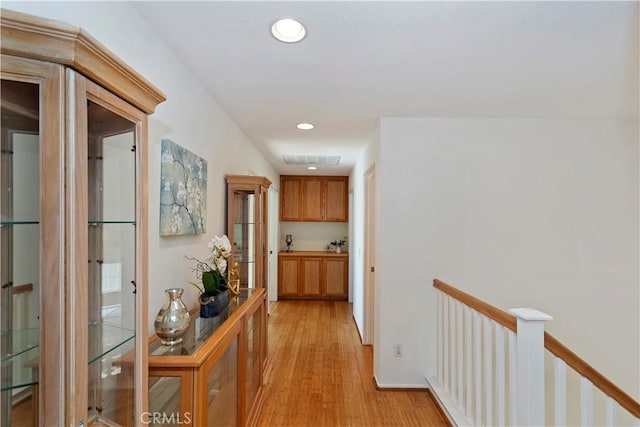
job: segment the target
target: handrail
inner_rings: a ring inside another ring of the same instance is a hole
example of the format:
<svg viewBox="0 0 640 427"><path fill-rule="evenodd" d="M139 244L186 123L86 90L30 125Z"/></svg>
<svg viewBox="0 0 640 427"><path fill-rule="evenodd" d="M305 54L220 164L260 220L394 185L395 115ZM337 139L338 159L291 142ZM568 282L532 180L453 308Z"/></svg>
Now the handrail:
<svg viewBox="0 0 640 427"><path fill-rule="evenodd" d="M502 310L464 292L438 279L434 279L433 286L438 289L454 298L473 309L481 313L514 332L517 332L517 322L515 316L503 311Z"/></svg>
<svg viewBox="0 0 640 427"><path fill-rule="evenodd" d="M610 397L626 410L634 416L640 418L640 403L621 389L581 358L547 332L544 332L544 339L545 348L589 381L606 395ZM434 279L433 284L435 288L452 297L473 309L481 313L512 331L517 332L517 322L515 317L504 311L464 292L438 279Z"/></svg>
<svg viewBox="0 0 640 427"><path fill-rule="evenodd" d="M588 379L591 383L605 394L613 399L621 406L634 416L640 418L640 403L634 399L613 383L585 361L547 332L545 332L544 337L545 348L557 357L564 361L564 362L582 376Z"/></svg>

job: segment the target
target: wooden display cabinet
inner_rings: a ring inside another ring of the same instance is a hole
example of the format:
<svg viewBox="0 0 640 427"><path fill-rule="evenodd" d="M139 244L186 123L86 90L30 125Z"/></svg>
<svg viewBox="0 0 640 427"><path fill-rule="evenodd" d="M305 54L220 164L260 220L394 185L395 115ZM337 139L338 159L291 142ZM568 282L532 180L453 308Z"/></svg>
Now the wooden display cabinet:
<svg viewBox="0 0 640 427"><path fill-rule="evenodd" d="M227 234L234 250L228 260L230 267L238 262L241 288L263 288L268 295L268 210L268 190L272 182L263 176L226 175L227 191ZM263 369L267 369L269 363L267 349L267 333L260 336L263 342L261 346ZM268 312L267 297L264 301L264 313Z"/></svg>
<svg viewBox="0 0 640 427"><path fill-rule="evenodd" d="M183 342L172 346L162 345L156 336L149 344L149 414L162 414L171 420L173 425L198 426L214 425L229 426L254 426L257 422L263 402L264 366L266 324L265 289L243 289L239 296L230 298L229 307L217 317L204 319L193 313L191 323L183 338Z"/></svg>
<svg viewBox="0 0 640 427"><path fill-rule="evenodd" d="M0 424L10 426L15 397L30 392L35 425L136 425L147 406L146 346L147 328L147 117L163 99L164 95L85 32L76 27L3 9L1 15L2 154L0 178L1 209L0 230L0 259L2 266L2 403ZM16 298L15 285L28 285L32 289L27 297ZM128 369L122 367L127 354L132 354Z"/></svg>
<svg viewBox="0 0 640 427"><path fill-rule="evenodd" d="M281 176L280 215L281 221L333 222L348 222L348 176Z"/></svg>
<svg viewBox="0 0 640 427"><path fill-rule="evenodd" d="M267 287L268 271L268 190L272 182L264 177L255 176L227 175L227 234L233 246L233 252L228 261L231 266L237 261L240 268L240 286L252 288Z"/></svg>

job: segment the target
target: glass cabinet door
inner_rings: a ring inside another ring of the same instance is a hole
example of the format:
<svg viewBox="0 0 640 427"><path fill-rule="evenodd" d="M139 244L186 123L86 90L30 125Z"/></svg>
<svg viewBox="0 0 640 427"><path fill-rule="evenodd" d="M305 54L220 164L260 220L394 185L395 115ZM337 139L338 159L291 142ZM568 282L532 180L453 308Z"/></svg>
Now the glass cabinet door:
<svg viewBox="0 0 640 427"><path fill-rule="evenodd" d="M88 198L88 332L88 417L99 421L116 420L123 424L133 423L134 370L133 365L135 351L136 321L135 284L136 264L135 242L136 212L135 200L136 178L135 162L136 128L135 124L94 101L87 101Z"/></svg>
<svg viewBox="0 0 640 427"><path fill-rule="evenodd" d="M240 278L240 287L258 288L266 287L267 260L266 230L268 206L266 194L271 183L266 177L256 176L226 175L227 187L227 233L233 245L233 251L230 261L233 266L236 262Z"/></svg>
<svg viewBox="0 0 640 427"><path fill-rule="evenodd" d="M2 382L1 386L2 402L0 425L37 425L38 380L39 370L39 294L40 290L39 269L40 238L39 205L40 138L39 133L39 84L2 79L0 87L1 106L0 215L0 251L1 303L0 315L1 333L0 345L2 358L1 365Z"/></svg>
<svg viewBox="0 0 640 427"><path fill-rule="evenodd" d="M144 414L141 420L142 424L147 424L152 427L178 427L181 425L191 425L192 420L191 417L192 411L183 409L182 395L183 390L191 384L185 385L182 377L178 376L155 376L150 373L149 378L149 409L148 414Z"/></svg>
<svg viewBox="0 0 640 427"><path fill-rule="evenodd" d="M206 411L204 415L206 422L202 424L211 427L222 426L231 427L239 425L238 414L238 336L236 336L221 357L217 360L212 368L207 372L206 391L204 394L206 401Z"/></svg>
<svg viewBox="0 0 640 427"><path fill-rule="evenodd" d="M245 415L248 420L252 410L260 388L262 385L262 366L261 362L262 358L261 351L262 341L261 343L262 327L262 307L260 307L248 318L246 326L247 354L246 361L246 372L245 376L246 384Z"/></svg>
<svg viewBox="0 0 640 427"><path fill-rule="evenodd" d="M233 229L230 238L232 239L233 251L233 262L238 263L238 269L241 287L255 288L255 273L256 263L255 238L256 232L255 211L256 197L253 192L244 190L234 190L232 202L234 206Z"/></svg>

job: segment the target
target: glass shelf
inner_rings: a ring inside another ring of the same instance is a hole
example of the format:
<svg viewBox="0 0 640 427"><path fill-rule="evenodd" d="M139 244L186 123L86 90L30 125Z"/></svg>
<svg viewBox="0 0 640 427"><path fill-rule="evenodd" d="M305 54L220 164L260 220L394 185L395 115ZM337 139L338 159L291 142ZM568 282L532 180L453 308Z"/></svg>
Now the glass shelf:
<svg viewBox="0 0 640 427"><path fill-rule="evenodd" d="M135 331L101 322L89 323L89 342L93 343L95 339L100 341L94 346L89 345L89 356L88 354L89 365L99 360L107 354L125 344L135 338Z"/></svg>
<svg viewBox="0 0 640 427"><path fill-rule="evenodd" d="M32 329L17 330L2 333L1 338L3 342L9 342L12 348L12 352L3 353L1 357L1 361L4 362L14 358L25 352L27 352L39 346L39 329L34 328Z"/></svg>
<svg viewBox="0 0 640 427"><path fill-rule="evenodd" d="M15 369L16 365L22 368L20 377L16 379L16 375L2 376L2 391L24 387L38 383L37 370L39 363L39 329L28 329L20 331L14 331L2 334L2 339L10 339L15 349L10 353L2 354L2 368ZM104 323L91 323L89 327L89 341L99 340L98 345L91 349L88 358L90 364L100 360L109 353L135 338L135 331L128 329Z"/></svg>
<svg viewBox="0 0 640 427"><path fill-rule="evenodd" d="M251 257L249 257L245 254L240 253L242 254L234 254L233 256L233 260L234 262L238 262L240 264L253 263L255 262L255 258Z"/></svg>
<svg viewBox="0 0 640 427"><path fill-rule="evenodd" d="M40 221L26 221L8 220L4 220L4 219L0 221L0 227L18 225L38 225Z"/></svg>
<svg viewBox="0 0 640 427"><path fill-rule="evenodd" d="M15 389L33 385L38 383L39 347L36 346L13 355L8 359L3 359L1 363L1 368L3 372L12 372L12 374L7 376L3 375L0 390L3 391ZM14 375L15 367L19 367L20 375Z"/></svg>
<svg viewBox="0 0 640 427"><path fill-rule="evenodd" d="M234 225L240 226L245 225L255 225L255 222L234 222Z"/></svg>
<svg viewBox="0 0 640 427"><path fill-rule="evenodd" d="M103 220L99 221L93 220L91 220L87 222L90 225L96 225L115 224L127 224L136 225L136 221L109 221Z"/></svg>
<svg viewBox="0 0 640 427"><path fill-rule="evenodd" d="M1 388L2 391L14 389L32 385L37 383L39 351L39 329L31 329L17 330L6 332L1 334L1 338L3 342L7 342L13 349L9 352L3 352L1 362L3 374ZM8 372L10 375L3 375Z"/></svg>
<svg viewBox="0 0 640 427"><path fill-rule="evenodd" d="M189 327L183 337L183 342L178 345L170 346L162 345L159 339L154 340L149 346L149 356L167 356L192 355L219 329L222 324L252 296L256 289L245 289L240 289L240 294L236 297L229 297L229 306L218 316L211 318L200 318L198 314L193 315Z"/></svg>

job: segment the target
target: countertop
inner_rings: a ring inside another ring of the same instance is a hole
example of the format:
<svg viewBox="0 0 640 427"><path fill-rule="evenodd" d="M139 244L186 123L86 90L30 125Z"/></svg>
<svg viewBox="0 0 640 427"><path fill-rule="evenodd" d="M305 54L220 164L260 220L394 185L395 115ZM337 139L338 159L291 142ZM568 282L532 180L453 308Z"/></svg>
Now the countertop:
<svg viewBox="0 0 640 427"><path fill-rule="evenodd" d="M311 257L348 257L348 252L337 253L334 251L329 252L325 251L291 251L293 252L280 251L278 256L288 256Z"/></svg>

